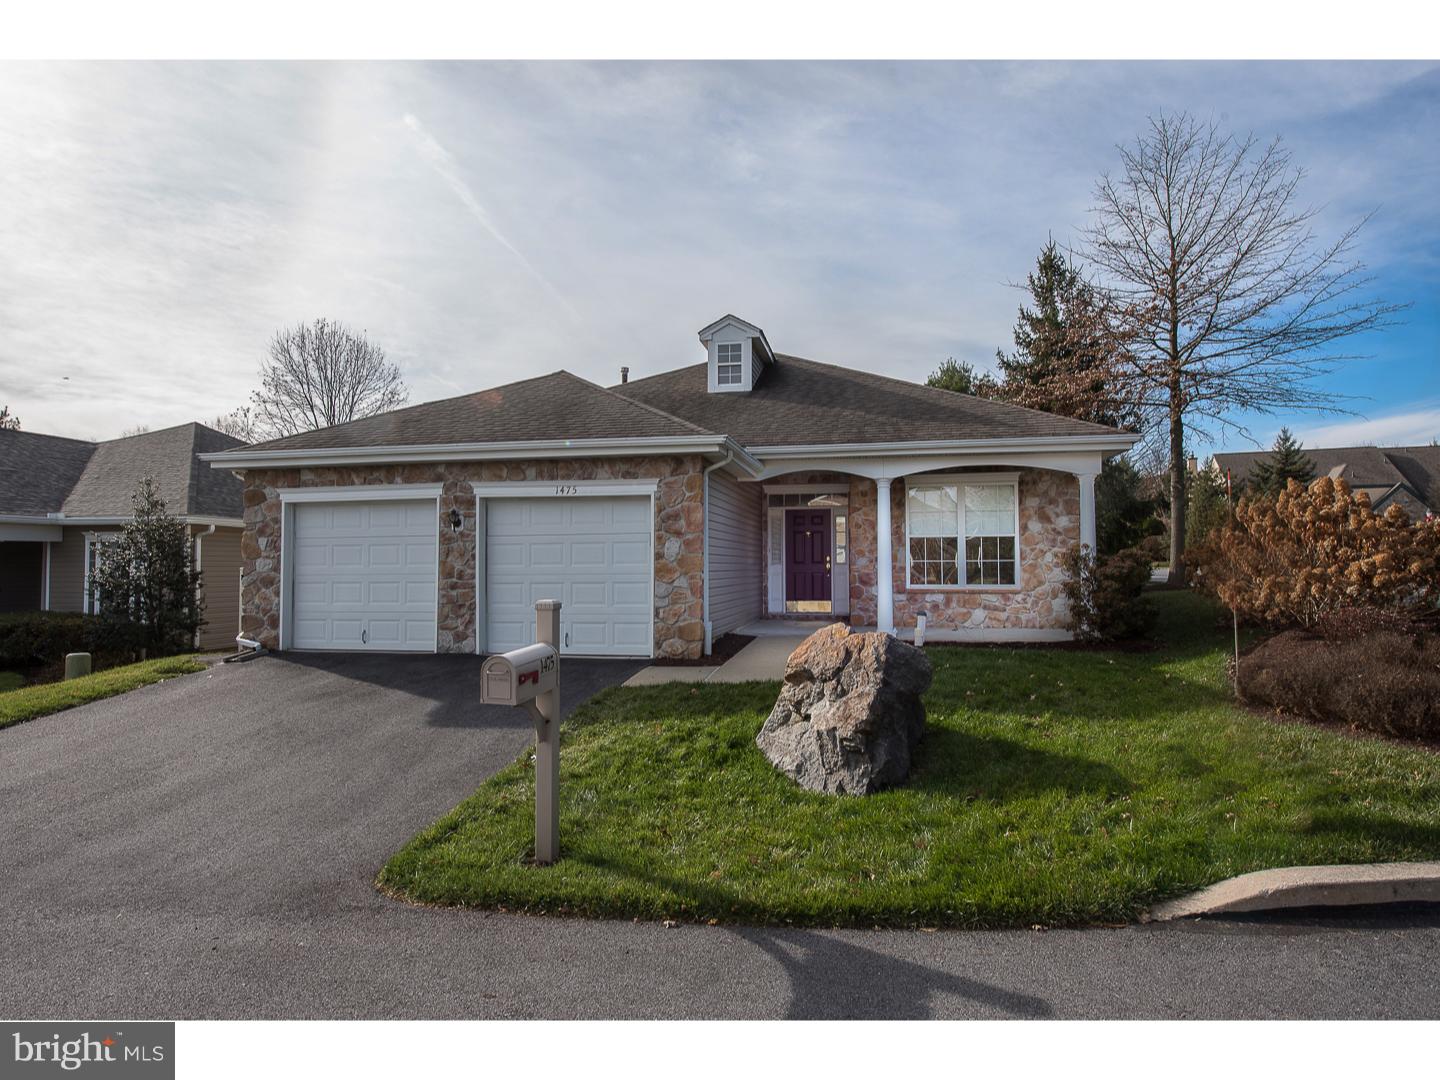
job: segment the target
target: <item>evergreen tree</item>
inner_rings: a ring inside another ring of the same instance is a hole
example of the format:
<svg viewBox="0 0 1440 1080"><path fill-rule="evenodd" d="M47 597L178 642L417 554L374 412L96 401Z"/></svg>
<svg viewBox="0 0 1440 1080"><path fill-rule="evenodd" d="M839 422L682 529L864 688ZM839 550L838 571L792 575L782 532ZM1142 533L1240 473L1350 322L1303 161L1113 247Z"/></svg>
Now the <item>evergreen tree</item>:
<svg viewBox="0 0 1440 1080"><path fill-rule="evenodd" d="M1156 515L1156 501L1143 493L1144 479L1134 465L1126 458L1116 458L1105 462L1096 483L1096 538L1100 556L1107 556L1127 548L1138 546L1146 537L1157 533L1163 529Z"/></svg>
<svg viewBox="0 0 1440 1080"><path fill-rule="evenodd" d="M1020 307L1014 330L1014 353L996 352L1003 397L1015 403L1092 422L1119 425L1122 420L1106 376L1113 344L1101 299L1052 238L1043 249L1026 281L1033 305Z"/></svg>
<svg viewBox="0 0 1440 1080"><path fill-rule="evenodd" d="M91 596L98 599L101 617L117 631L117 637L127 636L154 656L190 649L201 620L201 607L197 594L201 573L193 568L192 549L184 524L169 515L151 477L142 478L132 498L133 516L116 535L98 546L97 564L91 576Z"/></svg>
<svg viewBox="0 0 1440 1080"><path fill-rule="evenodd" d="M1225 477L1216 469L1208 465L1190 476L1187 486L1187 513L1185 517L1186 547L1201 545L1214 529L1224 524L1230 514Z"/></svg>
<svg viewBox="0 0 1440 1080"><path fill-rule="evenodd" d="M1282 427L1273 445L1270 457L1259 459L1251 469L1247 486L1252 493L1259 495L1275 495L1285 490L1288 480L1293 479L1307 485L1315 476L1314 464L1304 452L1301 443L1293 437L1288 428Z"/></svg>
<svg viewBox="0 0 1440 1080"><path fill-rule="evenodd" d="M979 371L972 365L967 362L958 362L952 357L947 359L926 380L927 386L979 397L996 397L999 388L993 376Z"/></svg>

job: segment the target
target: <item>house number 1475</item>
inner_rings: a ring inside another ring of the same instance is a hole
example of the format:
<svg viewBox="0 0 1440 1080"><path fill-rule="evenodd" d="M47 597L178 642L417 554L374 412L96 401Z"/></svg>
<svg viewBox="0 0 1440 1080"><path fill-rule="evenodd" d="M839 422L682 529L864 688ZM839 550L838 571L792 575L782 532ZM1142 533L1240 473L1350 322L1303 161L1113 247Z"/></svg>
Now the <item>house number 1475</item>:
<svg viewBox="0 0 1440 1080"><path fill-rule="evenodd" d="M568 496L578 494L578 487L574 485L557 485L554 490L555 496Z"/></svg>

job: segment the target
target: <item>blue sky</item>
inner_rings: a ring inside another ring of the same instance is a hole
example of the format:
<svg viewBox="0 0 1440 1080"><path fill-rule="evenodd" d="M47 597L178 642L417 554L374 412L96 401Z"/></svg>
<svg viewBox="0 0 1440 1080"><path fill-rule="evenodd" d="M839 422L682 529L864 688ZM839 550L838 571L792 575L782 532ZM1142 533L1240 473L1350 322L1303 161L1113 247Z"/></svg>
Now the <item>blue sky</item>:
<svg viewBox="0 0 1440 1080"><path fill-rule="evenodd" d="M1286 421L1310 444L1421 441L1440 435L1440 66L1420 63L873 63L3 64L0 81L0 396L31 430L104 439L128 427L208 419L246 401L268 338L279 325L326 315L366 329L403 368L417 402L564 367L608 385L624 363L638 376L702 359L694 331L729 310L764 326L778 350L920 380L948 355L985 365L1009 338L1022 280L1048 233L1065 243L1085 225L1094 180L1153 111L1187 109L1235 131L1282 135L1308 174L1300 194L1318 207L1321 238L1378 209L1358 246L1383 298L1412 305L1400 325L1359 343L1373 358L1348 364L1324 382L1366 417L1239 417L1264 443ZM1233 434L1218 445L1249 447Z"/></svg>

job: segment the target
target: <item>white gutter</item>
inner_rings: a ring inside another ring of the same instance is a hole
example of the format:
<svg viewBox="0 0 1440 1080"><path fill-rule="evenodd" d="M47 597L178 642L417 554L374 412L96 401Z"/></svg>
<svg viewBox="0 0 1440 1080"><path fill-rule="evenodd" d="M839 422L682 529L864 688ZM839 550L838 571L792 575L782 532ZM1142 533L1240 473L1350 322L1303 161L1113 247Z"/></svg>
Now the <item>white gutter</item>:
<svg viewBox="0 0 1440 1080"><path fill-rule="evenodd" d="M758 474L763 466L729 437L709 435L670 437L622 437L576 440L531 440L503 442L262 450L237 449L198 455L217 469L244 469L300 467L323 465L369 464L510 460L520 457L571 458L669 454L724 453L752 474Z"/></svg>
<svg viewBox="0 0 1440 1080"><path fill-rule="evenodd" d="M710 501L709 496L710 474L714 471L731 463L734 453L728 453L725 458L706 467L703 472L702 487L702 619L704 630L704 655L712 654L712 623L710 619Z"/></svg>
<svg viewBox="0 0 1440 1080"><path fill-rule="evenodd" d="M787 446L756 446L748 448L752 455L770 459L871 456L893 456L955 451L999 449L1042 450L1061 448L1126 450L1141 438L1138 434L1116 433L1101 435L1029 437L865 443L840 443Z"/></svg>

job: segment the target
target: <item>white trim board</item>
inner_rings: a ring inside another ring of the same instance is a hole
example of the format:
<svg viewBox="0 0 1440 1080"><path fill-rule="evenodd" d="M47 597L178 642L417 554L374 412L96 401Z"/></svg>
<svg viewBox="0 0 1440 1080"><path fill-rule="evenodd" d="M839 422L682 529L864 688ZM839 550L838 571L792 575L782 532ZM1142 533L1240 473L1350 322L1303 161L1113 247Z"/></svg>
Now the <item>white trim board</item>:
<svg viewBox="0 0 1440 1080"><path fill-rule="evenodd" d="M658 490L659 480L596 479L591 480L523 481L504 481L476 483L472 486L476 498L531 498L544 497L563 498L593 496L653 496Z"/></svg>
<svg viewBox="0 0 1440 1080"><path fill-rule="evenodd" d="M313 502L377 501L411 501L429 498L439 499L443 491L443 484L436 483L420 485L392 484L286 488L278 489L277 493L282 503Z"/></svg>

